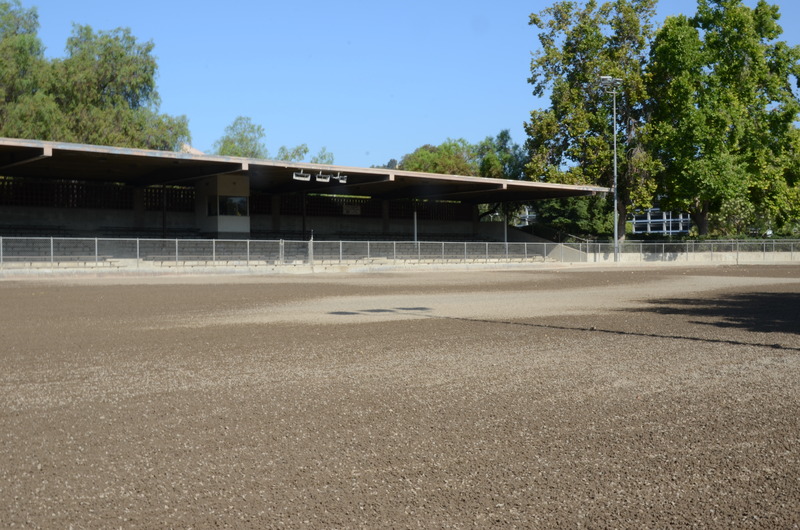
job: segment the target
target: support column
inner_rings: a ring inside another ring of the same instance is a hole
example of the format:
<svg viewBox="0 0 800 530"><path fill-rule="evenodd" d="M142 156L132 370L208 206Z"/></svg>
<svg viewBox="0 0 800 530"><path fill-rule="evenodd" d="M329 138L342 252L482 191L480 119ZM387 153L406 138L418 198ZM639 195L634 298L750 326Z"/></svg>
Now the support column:
<svg viewBox="0 0 800 530"><path fill-rule="evenodd" d="M138 229L145 227L145 209L144 188L133 188L133 208L134 212L133 217L133 226Z"/></svg>
<svg viewBox="0 0 800 530"><path fill-rule="evenodd" d="M387 200L382 200L381 204L382 212L382 232L384 235L388 235L390 231L390 202Z"/></svg>
<svg viewBox="0 0 800 530"><path fill-rule="evenodd" d="M271 197L271 231L276 232L280 232L281 228L281 195L273 194Z"/></svg>

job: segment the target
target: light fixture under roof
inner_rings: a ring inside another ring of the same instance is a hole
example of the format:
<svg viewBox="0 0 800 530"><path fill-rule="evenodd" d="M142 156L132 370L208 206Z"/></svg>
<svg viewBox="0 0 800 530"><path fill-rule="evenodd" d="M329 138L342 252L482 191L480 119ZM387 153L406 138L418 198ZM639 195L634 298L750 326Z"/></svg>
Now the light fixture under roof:
<svg viewBox="0 0 800 530"><path fill-rule="evenodd" d="M294 180L303 181L310 181L311 177L311 174L307 173L299 172L294 172L293 174L293 178Z"/></svg>
<svg viewBox="0 0 800 530"><path fill-rule="evenodd" d="M316 182L327 183L330 181L331 175L324 174L320 171L315 177Z"/></svg>

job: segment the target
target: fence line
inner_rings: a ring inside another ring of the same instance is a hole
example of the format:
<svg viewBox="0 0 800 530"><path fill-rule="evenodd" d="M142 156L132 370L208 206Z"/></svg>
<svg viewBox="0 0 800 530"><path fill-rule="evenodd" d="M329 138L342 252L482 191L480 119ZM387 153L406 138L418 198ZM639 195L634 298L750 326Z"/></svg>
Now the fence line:
<svg viewBox="0 0 800 530"><path fill-rule="evenodd" d="M118 268L202 266L326 265L361 264L474 263L515 262L614 263L614 244L609 242L552 243L544 242L515 242L341 241L178 239L77 238L46 237L0 237L0 268L73 267L113 267ZM643 262L722 262L737 263L790 262L800 260L800 240L737 240L658 242L626 241L620 244L620 261L628 263Z"/></svg>

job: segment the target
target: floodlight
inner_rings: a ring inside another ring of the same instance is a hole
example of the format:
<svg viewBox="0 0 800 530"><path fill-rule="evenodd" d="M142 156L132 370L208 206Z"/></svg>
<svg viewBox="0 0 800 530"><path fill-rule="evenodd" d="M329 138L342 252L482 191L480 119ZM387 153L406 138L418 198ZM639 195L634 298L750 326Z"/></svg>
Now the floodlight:
<svg viewBox="0 0 800 530"><path fill-rule="evenodd" d="M318 175L315 176L315 180L318 182L327 183L330 181L331 175L325 175L320 171Z"/></svg>
<svg viewBox="0 0 800 530"><path fill-rule="evenodd" d="M293 174L293 178L294 180L303 181L310 181L311 177L311 174L300 172L294 172Z"/></svg>
<svg viewBox="0 0 800 530"><path fill-rule="evenodd" d="M600 76L600 85L604 87L610 87L615 88L621 85L623 79L615 78L611 76Z"/></svg>

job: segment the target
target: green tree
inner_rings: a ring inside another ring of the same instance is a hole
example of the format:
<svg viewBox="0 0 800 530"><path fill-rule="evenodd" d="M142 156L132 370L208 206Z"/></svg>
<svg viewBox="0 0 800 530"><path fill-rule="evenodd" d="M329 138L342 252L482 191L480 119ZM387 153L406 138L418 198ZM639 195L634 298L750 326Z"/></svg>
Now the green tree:
<svg viewBox="0 0 800 530"><path fill-rule="evenodd" d="M268 152L263 140L266 134L263 126L253 123L250 117L239 116L226 128L222 137L215 142L214 147L214 153L221 155L264 159L269 158Z"/></svg>
<svg viewBox="0 0 800 530"><path fill-rule="evenodd" d="M319 152L315 156L311 158L310 162L320 164L327 164L329 165L334 163L334 154L327 151L326 147L322 147Z"/></svg>
<svg viewBox="0 0 800 530"><path fill-rule="evenodd" d="M653 32L650 22L655 13L656 0L615 0L601 4L592 0L584 4L568 1L560 1L540 13L530 15L530 24L538 28L540 48L532 57L530 81L535 96L549 95L550 108L533 111L525 126L528 137L526 145L531 157L525 169L532 179L569 184L613 185L613 131L611 95L599 89L599 78L604 75L623 79L617 100L620 152L618 186L620 235L624 234L626 214L630 206L649 206L654 189L651 174L658 166L645 149L641 130L646 122L644 77L648 48Z"/></svg>
<svg viewBox="0 0 800 530"><path fill-rule="evenodd" d="M0 1L0 135L13 137L168 150L176 149L190 138L186 116L174 117L158 113L159 101L155 83L157 69L152 42L139 44L127 29L96 33L88 26L75 26L67 44L67 58L49 61L44 58L44 49L37 35L38 17L35 9L24 9L18 0Z"/></svg>
<svg viewBox="0 0 800 530"><path fill-rule="evenodd" d="M44 57L44 48L37 34L39 24L36 8L24 9L18 0L0 2L0 135L7 137L40 139L47 140L68 140L72 138L62 112L54 98L46 89L49 82L49 64Z"/></svg>
<svg viewBox="0 0 800 530"><path fill-rule="evenodd" d="M699 0L697 14L692 19L682 16L669 18L657 34L651 53L648 88L651 98L648 103L651 114L649 134L653 151L664 166L658 177L662 204L670 208L689 211L700 235L713 231L722 234L742 233L752 227L782 226L796 214L798 134L795 124L800 106L791 86L800 73L800 47L791 47L776 39L781 35L778 8L761 0L753 10L738 0Z"/></svg>
<svg viewBox="0 0 800 530"><path fill-rule="evenodd" d="M567 236L590 237L600 234L608 234L613 233L613 219L606 214L610 206L608 197L574 197L572 198L549 199L538 201L535 206L536 216L536 224L547 227L558 232L558 239L562 240ZM547 237L555 237L555 234L541 234Z"/></svg>
<svg viewBox="0 0 800 530"><path fill-rule="evenodd" d="M303 161L309 151L307 144L301 144L291 149L285 146L280 146L276 159L285 161L294 162Z"/></svg>
<svg viewBox="0 0 800 530"><path fill-rule="evenodd" d="M399 169L410 171L471 176L477 176L479 169L476 147L462 138L460 139L448 139L438 146L427 144L404 156L399 163Z"/></svg>
<svg viewBox="0 0 800 530"><path fill-rule="evenodd" d="M184 116L176 117L157 113L160 102L156 87L157 62L152 53L154 45L151 41L140 44L127 28L95 32L90 26L74 25L72 34L67 41L67 57L53 61L49 92L54 95L59 107L66 118L74 141L85 143L165 150L176 150L189 140L188 119Z"/></svg>
<svg viewBox="0 0 800 530"><path fill-rule="evenodd" d="M19 98L35 94L40 88L46 62L44 58L44 48L37 34L39 25L36 8L24 9L18 0L0 2L0 100L5 104L16 102Z"/></svg>
<svg viewBox="0 0 800 530"><path fill-rule="evenodd" d="M517 180L522 180L526 178L525 171L525 166L527 162L527 154L523 148L512 141L509 129L504 129L496 137L488 137L476 146L476 153L478 160L479 176L487 178L493 178Z"/></svg>
<svg viewBox="0 0 800 530"><path fill-rule="evenodd" d="M525 168L528 157L524 149L519 145L513 142L509 130L505 128L495 137L487 137L475 147L479 176L486 178L521 180L526 179ZM524 207L523 203L497 203L483 206L481 210L481 217L490 216L495 213L502 212L507 218L519 213Z"/></svg>

